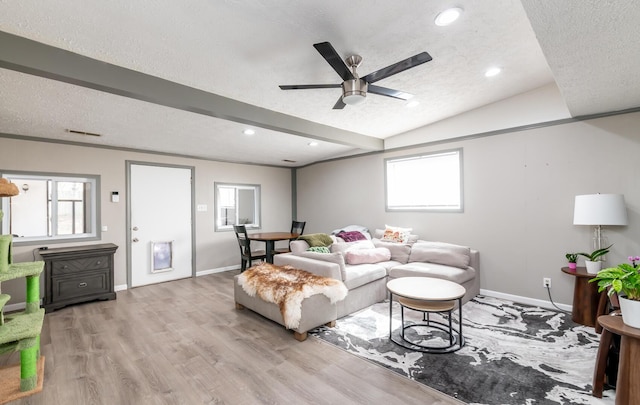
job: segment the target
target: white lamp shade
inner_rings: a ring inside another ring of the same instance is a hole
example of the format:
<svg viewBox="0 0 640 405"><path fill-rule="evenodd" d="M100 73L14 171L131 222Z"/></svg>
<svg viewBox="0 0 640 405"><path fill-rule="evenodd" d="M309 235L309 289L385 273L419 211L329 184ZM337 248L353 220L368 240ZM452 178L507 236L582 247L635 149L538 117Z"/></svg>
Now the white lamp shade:
<svg viewBox="0 0 640 405"><path fill-rule="evenodd" d="M575 197L574 216L573 225L628 225L627 214L623 195L617 194L591 194L589 195L579 195Z"/></svg>

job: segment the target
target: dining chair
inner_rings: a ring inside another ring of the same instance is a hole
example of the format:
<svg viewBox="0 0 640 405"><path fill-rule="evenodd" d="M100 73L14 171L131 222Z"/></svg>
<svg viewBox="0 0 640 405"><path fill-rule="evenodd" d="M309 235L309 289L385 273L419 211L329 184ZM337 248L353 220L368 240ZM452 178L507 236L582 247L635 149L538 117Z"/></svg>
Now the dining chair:
<svg viewBox="0 0 640 405"><path fill-rule="evenodd" d="M292 233L296 233L299 235L303 234L306 223L305 221L297 221L293 220L292 223L290 232ZM278 248L274 250L274 254L287 253L291 252L290 251L289 246L288 244L287 246L282 248ZM289 241L293 240L295 239L289 239L291 240Z"/></svg>
<svg viewBox="0 0 640 405"><path fill-rule="evenodd" d="M252 251L251 248L251 241L248 237L245 225L234 225L234 229L240 250L241 256L241 272L244 272L247 268L251 266L254 260L266 260L266 253L264 250Z"/></svg>

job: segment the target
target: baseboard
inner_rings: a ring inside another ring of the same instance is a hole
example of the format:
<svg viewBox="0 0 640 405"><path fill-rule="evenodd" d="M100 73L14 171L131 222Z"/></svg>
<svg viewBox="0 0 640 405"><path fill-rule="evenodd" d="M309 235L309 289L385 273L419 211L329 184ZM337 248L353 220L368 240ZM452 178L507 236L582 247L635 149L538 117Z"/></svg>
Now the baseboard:
<svg viewBox="0 0 640 405"><path fill-rule="evenodd" d="M122 284L124 285L115 285L114 287L114 291L118 292L119 291L127 290L128 288L126 284Z"/></svg>
<svg viewBox="0 0 640 405"><path fill-rule="evenodd" d="M481 295L490 296L490 297L499 298L525 304L536 306L549 309L556 309L550 301L537 299L526 297L503 293L491 290L481 289L480 292ZM556 303L557 307L565 311L572 312L572 305L560 304Z"/></svg>
<svg viewBox="0 0 640 405"><path fill-rule="evenodd" d="M236 265L234 266L229 266L213 269L204 270L196 272L196 277L212 274L225 272L235 270L239 270L240 266Z"/></svg>
<svg viewBox="0 0 640 405"><path fill-rule="evenodd" d="M26 308L26 304L25 302L22 302L13 304L5 305L4 308L4 312L7 313L24 310Z"/></svg>

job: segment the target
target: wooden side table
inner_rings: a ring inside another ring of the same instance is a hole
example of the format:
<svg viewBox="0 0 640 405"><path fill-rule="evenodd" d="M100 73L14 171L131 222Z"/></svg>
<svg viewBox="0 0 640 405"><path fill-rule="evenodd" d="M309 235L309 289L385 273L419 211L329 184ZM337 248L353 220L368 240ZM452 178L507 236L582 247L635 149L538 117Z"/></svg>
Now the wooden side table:
<svg viewBox="0 0 640 405"><path fill-rule="evenodd" d="M586 267L577 267L575 271L567 267L562 267L562 272L570 275L575 276L572 314L572 321L583 325L597 327L596 320L598 316L605 313L604 305L606 305L606 292L598 293L597 283L590 283L589 281L594 278L596 274L587 273Z"/></svg>
<svg viewBox="0 0 640 405"><path fill-rule="evenodd" d="M605 329L610 332L621 336L621 340L616 388L616 405L640 405L640 386L637 381L640 381L640 364L637 360L640 356L640 329L631 327L624 324L621 316L615 316L605 315L597 318L598 323Z"/></svg>

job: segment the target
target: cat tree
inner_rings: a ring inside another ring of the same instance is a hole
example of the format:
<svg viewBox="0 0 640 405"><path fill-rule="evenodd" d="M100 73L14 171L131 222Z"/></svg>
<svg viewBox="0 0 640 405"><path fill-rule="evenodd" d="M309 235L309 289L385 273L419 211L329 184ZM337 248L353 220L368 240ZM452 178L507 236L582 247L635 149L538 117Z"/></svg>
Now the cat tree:
<svg viewBox="0 0 640 405"><path fill-rule="evenodd" d="M41 391L43 384L44 357L40 356L40 337L45 311L40 308L40 284L39 277L44 267L44 262L12 263L12 235L0 235L0 355L20 351L20 364L0 369L0 405L8 402ZM1 286L2 282L20 278L26 278L26 309L22 312L4 315L4 307L11 297L7 294L2 294ZM0 177L0 197L11 197L19 194L17 186ZM0 222L4 214L0 209Z"/></svg>

